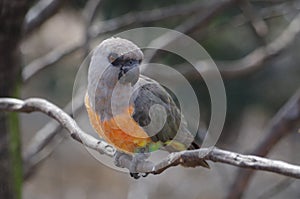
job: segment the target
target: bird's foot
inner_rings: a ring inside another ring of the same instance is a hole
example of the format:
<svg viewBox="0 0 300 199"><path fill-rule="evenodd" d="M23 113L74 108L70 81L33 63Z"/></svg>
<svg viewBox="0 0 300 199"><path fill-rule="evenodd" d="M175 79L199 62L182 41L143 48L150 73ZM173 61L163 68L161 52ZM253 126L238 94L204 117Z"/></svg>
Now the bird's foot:
<svg viewBox="0 0 300 199"><path fill-rule="evenodd" d="M130 176L134 178L134 179L138 179L141 177L146 177L148 174L149 173L141 174L137 172L137 165L144 161L151 155L147 153L137 153L132 156L128 154L118 151L115 154L114 158L114 162L115 166L120 167L124 167L124 164L122 164L122 160L123 161L126 159L130 161L131 162L129 168Z"/></svg>
<svg viewBox="0 0 300 199"><path fill-rule="evenodd" d="M148 174L149 173L141 174L137 172L137 168L138 164L145 161L150 155L150 153L137 153L133 156L132 161L129 169L130 171L130 176L136 179L139 179L141 177L146 177Z"/></svg>
<svg viewBox="0 0 300 199"><path fill-rule="evenodd" d="M127 159L131 161L133 159L131 155L118 151L116 151L114 158L114 162L115 166L120 167L122 167L123 169L124 165L123 163L122 165L122 161L125 159Z"/></svg>

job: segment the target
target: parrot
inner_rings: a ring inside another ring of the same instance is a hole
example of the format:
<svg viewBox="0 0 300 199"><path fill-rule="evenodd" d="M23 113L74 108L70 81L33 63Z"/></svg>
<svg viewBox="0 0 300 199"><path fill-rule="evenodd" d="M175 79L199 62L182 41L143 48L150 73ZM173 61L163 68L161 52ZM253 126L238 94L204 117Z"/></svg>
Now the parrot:
<svg viewBox="0 0 300 199"><path fill-rule="evenodd" d="M161 149L170 152L198 149L199 145L195 141L195 136L188 130L187 123L181 113L180 109L166 89L156 81L141 74L140 67L144 57L143 53L139 47L129 40L117 37L111 37L101 42L93 51L88 71L87 85L87 89L84 101L85 105L91 125L100 137L113 146L121 153L134 155L141 153L149 153ZM210 168L205 160L202 160L202 167ZM134 178L138 178L135 172L130 172Z"/></svg>

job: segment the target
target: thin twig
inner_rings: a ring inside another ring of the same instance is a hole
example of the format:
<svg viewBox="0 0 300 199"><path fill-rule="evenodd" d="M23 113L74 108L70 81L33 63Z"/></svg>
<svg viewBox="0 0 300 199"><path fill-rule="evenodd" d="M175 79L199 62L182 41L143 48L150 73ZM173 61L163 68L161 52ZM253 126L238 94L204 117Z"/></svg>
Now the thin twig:
<svg viewBox="0 0 300 199"><path fill-rule="evenodd" d="M171 167L181 165L185 167L193 167L200 166L203 159L227 164L239 167L267 171L279 174L296 178L300 178L300 167L295 165L276 160L272 160L265 158L249 155L244 155L236 153L215 148L205 148L191 151L185 151L169 154L167 157L156 164L148 161L139 162L136 168L136 172L145 173L159 174ZM111 157L116 153L114 147L102 141L96 139L82 131L71 117L63 111L53 104L43 99L31 98L23 101L15 98L0 98L0 111L22 112L29 113L37 111L41 112L55 119L69 132L72 138L86 146ZM127 158L120 159L120 166L130 169L131 165L131 156L122 156Z"/></svg>
<svg viewBox="0 0 300 199"><path fill-rule="evenodd" d="M270 122L269 126L264 134L266 135L259 144L255 147L251 153L252 154L265 157L277 143L284 137L293 132L295 128L299 127L300 121L300 89L294 96L284 105ZM232 188L227 198L230 199L234 199L241 198L247 187L254 173L253 171L247 170L239 170L234 181L233 180Z"/></svg>
<svg viewBox="0 0 300 199"><path fill-rule="evenodd" d="M57 13L61 6L63 2L62 0L41 0L35 4L28 12L25 18L24 27L24 34L26 35L30 33L36 29L40 26L48 19L54 15L56 13Z"/></svg>
<svg viewBox="0 0 300 199"><path fill-rule="evenodd" d="M47 54L33 61L26 66L24 68L22 72L22 79L24 83L26 82L39 72L47 68L48 67L53 65L59 61L63 58L75 52L83 47L84 43L80 42L75 44L71 46L61 47L58 48L53 50Z"/></svg>

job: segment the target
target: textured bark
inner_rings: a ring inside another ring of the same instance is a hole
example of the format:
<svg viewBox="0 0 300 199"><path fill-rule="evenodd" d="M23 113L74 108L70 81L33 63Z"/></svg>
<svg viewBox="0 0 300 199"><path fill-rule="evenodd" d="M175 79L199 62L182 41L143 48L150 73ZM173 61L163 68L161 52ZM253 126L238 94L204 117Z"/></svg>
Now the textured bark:
<svg viewBox="0 0 300 199"><path fill-rule="evenodd" d="M26 0L0 0L0 72L0 96L10 96L14 94L19 77L19 72L21 68L20 59L20 55L18 47L22 33L22 26L24 17L30 3ZM16 185L15 181L18 176L15 175L22 172L16 172L15 169L20 168L20 165L15 165L17 156L20 156L20 146L18 146L19 141L11 139L14 138L19 139L19 136L13 136L10 126L14 124L14 130L17 125L16 123L10 123L7 115L0 111L0 198L10 199L11 198L20 198L20 184ZM18 122L15 119L14 122Z"/></svg>

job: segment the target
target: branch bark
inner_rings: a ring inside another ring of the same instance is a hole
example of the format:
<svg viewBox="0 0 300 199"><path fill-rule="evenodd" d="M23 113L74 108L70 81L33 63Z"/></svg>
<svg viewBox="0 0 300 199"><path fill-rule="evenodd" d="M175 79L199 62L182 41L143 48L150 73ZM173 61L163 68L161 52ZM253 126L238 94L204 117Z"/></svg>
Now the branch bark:
<svg viewBox="0 0 300 199"><path fill-rule="evenodd" d="M159 174L171 167L181 165L185 167L194 167L202 165L199 160L203 159L227 164L239 167L272 172L279 174L296 178L300 178L300 166L294 165L276 160L272 160L256 156L248 155L244 155L236 153L215 148L205 148L197 150L177 152L169 154L166 158L155 164L148 161L140 162L137 166L136 172L143 173ZM0 110L3 111L19 112L30 113L36 111L42 112L58 121L70 134L72 138L86 146L108 156L113 157L116 151L114 147L102 141L98 140L83 132L73 119L69 115L53 104L43 99L33 98L22 100L11 98L0 98ZM132 157L128 155L129 156L121 156L120 161L119 159L120 166L129 169L131 166Z"/></svg>

